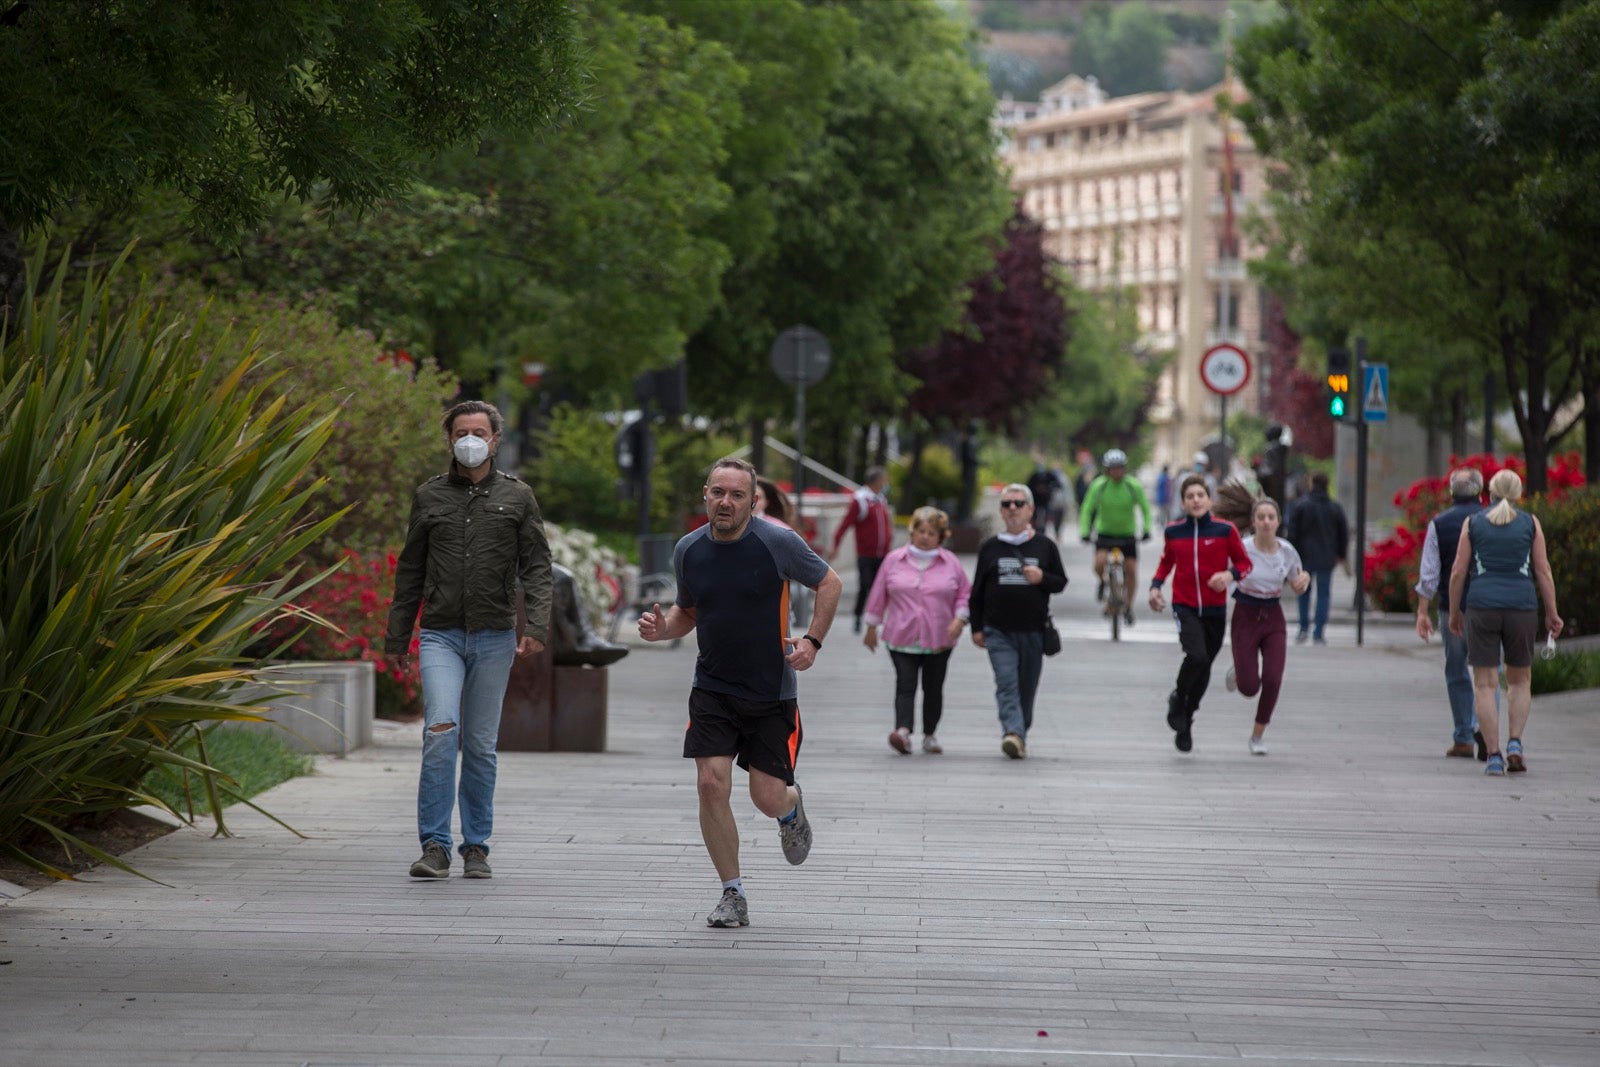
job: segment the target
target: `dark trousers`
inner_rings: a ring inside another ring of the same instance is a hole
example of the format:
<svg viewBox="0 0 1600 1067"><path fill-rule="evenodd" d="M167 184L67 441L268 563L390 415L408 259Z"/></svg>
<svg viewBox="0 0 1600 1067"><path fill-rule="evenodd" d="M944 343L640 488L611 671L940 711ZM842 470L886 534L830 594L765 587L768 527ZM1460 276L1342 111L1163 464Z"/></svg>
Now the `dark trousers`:
<svg viewBox="0 0 1600 1067"><path fill-rule="evenodd" d="M934 653L907 653L890 650L890 656L896 672L895 705L896 729L914 730L915 699L920 671L923 696L923 731L925 735L934 735L942 715L943 688L951 650Z"/></svg>
<svg viewBox="0 0 1600 1067"><path fill-rule="evenodd" d="M854 607L854 620L859 628L870 591L883 561L883 557L857 557L858 589Z"/></svg>
<svg viewBox="0 0 1600 1067"><path fill-rule="evenodd" d="M1235 605L1232 622L1232 653L1238 692L1248 698L1260 694L1255 721L1263 726L1269 723L1279 695L1286 662L1287 634L1285 617L1280 604L1257 604L1239 601Z"/></svg>
<svg viewBox="0 0 1600 1067"><path fill-rule="evenodd" d="M1185 656L1177 676L1176 694L1182 707L1191 717L1197 710L1210 681L1211 666L1222 645L1226 628L1226 614L1203 615L1183 604L1174 607L1179 633L1180 646Z"/></svg>

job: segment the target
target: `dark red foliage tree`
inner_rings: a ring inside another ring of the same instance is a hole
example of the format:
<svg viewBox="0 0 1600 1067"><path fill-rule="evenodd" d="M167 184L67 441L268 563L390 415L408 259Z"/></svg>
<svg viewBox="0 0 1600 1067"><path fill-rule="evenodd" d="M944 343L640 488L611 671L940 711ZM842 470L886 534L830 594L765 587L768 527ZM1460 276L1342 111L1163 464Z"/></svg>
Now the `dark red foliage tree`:
<svg viewBox="0 0 1600 1067"><path fill-rule="evenodd" d="M1291 429L1295 451L1318 459L1330 457L1334 449L1334 423L1328 413L1324 381L1300 368L1301 339L1287 323L1282 302L1271 296L1263 310L1267 323L1265 360L1271 371L1265 405L1269 418Z"/></svg>
<svg viewBox="0 0 1600 1067"><path fill-rule="evenodd" d="M909 409L932 426L963 423L976 419L991 428L1015 433L1032 404L1045 393L1052 373L1061 363L1068 338L1068 317L1064 286L1052 257L1045 251L1043 226L1022 214L1019 206L1006 228L992 268L969 285L970 294L962 327L944 334L935 344L904 355L900 366L921 382L909 399Z"/></svg>

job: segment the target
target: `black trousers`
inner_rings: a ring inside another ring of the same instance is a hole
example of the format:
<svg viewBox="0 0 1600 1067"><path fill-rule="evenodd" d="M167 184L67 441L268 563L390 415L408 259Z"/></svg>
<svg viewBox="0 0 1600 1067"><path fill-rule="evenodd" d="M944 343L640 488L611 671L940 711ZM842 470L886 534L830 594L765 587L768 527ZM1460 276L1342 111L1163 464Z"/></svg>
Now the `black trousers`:
<svg viewBox="0 0 1600 1067"><path fill-rule="evenodd" d="M1196 610L1179 604L1174 610L1179 630L1180 644L1184 657L1177 676L1176 695L1182 708L1192 716L1197 710L1209 684L1212 664L1222 647L1226 626L1226 614L1201 615Z"/></svg>
<svg viewBox="0 0 1600 1067"><path fill-rule="evenodd" d="M920 671L923 695L923 732L927 735L934 734L942 716L943 690L951 650L934 653L906 653L891 650L890 655L896 674L895 705L896 729L914 730L915 699Z"/></svg>
<svg viewBox="0 0 1600 1067"><path fill-rule="evenodd" d="M857 557L858 575L858 591L854 607L854 619L858 628L863 616L866 603L879 570L883 561L883 557Z"/></svg>

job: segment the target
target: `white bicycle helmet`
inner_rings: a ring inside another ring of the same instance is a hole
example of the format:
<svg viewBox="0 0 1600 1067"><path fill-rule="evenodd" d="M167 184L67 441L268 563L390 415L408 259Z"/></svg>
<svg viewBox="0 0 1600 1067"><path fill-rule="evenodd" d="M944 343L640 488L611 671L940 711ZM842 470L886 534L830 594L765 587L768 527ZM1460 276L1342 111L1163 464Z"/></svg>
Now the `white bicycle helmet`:
<svg viewBox="0 0 1600 1067"><path fill-rule="evenodd" d="M1102 461L1102 466L1107 468L1116 467L1127 467L1127 457L1123 451L1119 449L1114 448L1105 452Z"/></svg>

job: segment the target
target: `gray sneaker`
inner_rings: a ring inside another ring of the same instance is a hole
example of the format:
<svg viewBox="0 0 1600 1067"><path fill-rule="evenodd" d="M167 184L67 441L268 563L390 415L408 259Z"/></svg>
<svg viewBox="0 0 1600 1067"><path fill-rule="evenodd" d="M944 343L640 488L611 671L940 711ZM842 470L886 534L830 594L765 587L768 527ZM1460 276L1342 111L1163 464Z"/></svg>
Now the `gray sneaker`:
<svg viewBox="0 0 1600 1067"><path fill-rule="evenodd" d="M470 845L463 850L463 856L464 864L463 877L468 878L487 879L492 877L492 870L486 858L486 851L482 846Z"/></svg>
<svg viewBox="0 0 1600 1067"><path fill-rule="evenodd" d="M718 904L708 916L706 921L708 926L718 928L741 927L750 925L747 898L734 888L726 888Z"/></svg>
<svg viewBox="0 0 1600 1067"><path fill-rule="evenodd" d="M449 877L450 857L445 847L437 842L430 841L424 845L421 857L413 863L410 869L410 876L416 878L445 878Z"/></svg>
<svg viewBox="0 0 1600 1067"><path fill-rule="evenodd" d="M806 860L813 843L813 832L805 811L800 788L796 782L795 786L797 797L795 817L790 823L779 822L780 841L786 860L793 865L799 865Z"/></svg>

